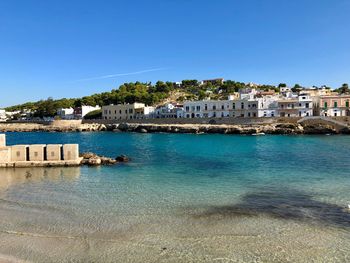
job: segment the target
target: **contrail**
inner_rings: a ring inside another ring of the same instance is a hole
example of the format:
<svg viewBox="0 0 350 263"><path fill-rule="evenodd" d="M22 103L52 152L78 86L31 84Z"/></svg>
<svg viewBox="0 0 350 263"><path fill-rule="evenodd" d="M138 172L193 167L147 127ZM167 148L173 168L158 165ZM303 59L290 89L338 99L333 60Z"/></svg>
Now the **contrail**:
<svg viewBox="0 0 350 263"><path fill-rule="evenodd" d="M149 69L132 72L125 73L121 73L106 75L97 77L81 79L73 81L76 82L86 81L93 80L105 79L112 78L122 76L136 75L145 73L150 72L165 70L167 68L156 68L152 69Z"/></svg>

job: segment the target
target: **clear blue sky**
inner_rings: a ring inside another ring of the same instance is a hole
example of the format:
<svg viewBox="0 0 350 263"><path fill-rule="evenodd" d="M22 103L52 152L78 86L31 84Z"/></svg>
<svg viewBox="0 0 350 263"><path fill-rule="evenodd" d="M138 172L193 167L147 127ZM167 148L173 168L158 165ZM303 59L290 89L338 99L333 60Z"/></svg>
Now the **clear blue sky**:
<svg viewBox="0 0 350 263"><path fill-rule="evenodd" d="M308 86L325 84L337 87L346 82L350 82L350 1L346 0L157 0L132 1L45 0L0 0L0 106L4 106L47 98L77 97L110 90L125 82L166 80L175 81L186 79L202 79L220 77L239 81L269 84L287 83L291 85L297 83Z"/></svg>

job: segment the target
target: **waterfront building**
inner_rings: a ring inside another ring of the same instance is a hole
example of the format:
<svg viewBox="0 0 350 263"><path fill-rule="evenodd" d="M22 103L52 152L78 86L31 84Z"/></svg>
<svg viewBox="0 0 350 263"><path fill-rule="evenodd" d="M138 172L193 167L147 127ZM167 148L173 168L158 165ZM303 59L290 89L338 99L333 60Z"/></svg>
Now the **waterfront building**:
<svg viewBox="0 0 350 263"><path fill-rule="evenodd" d="M57 111L57 116L58 116L62 119L67 119L65 120L74 119L74 109L72 108L59 108Z"/></svg>
<svg viewBox="0 0 350 263"><path fill-rule="evenodd" d="M265 117L273 117L277 116L277 102L278 96L273 92L266 92L266 94L259 92L255 89L248 88L240 91L239 96L235 95L230 95L227 100L214 100L192 101L188 101L184 103L184 118L211 118L234 117L250 118Z"/></svg>
<svg viewBox="0 0 350 263"><path fill-rule="evenodd" d="M158 106L155 110L154 114L154 118L178 118L179 114L179 112L183 110L183 105L168 103L162 106Z"/></svg>
<svg viewBox="0 0 350 263"><path fill-rule="evenodd" d="M342 95L321 96L319 100L319 105L320 115L323 116L335 116L333 117L342 116L350 116L350 95L346 95L342 94Z"/></svg>
<svg viewBox="0 0 350 263"><path fill-rule="evenodd" d="M106 120L122 120L141 119L152 118L153 116L154 111L154 107L146 106L142 103L135 103L137 102L130 104L122 104L103 106L102 109L102 118Z"/></svg>
<svg viewBox="0 0 350 263"><path fill-rule="evenodd" d="M208 118L225 117L229 117L230 115L230 100L203 100L201 101L188 101L184 102L184 118Z"/></svg>
<svg viewBox="0 0 350 263"><path fill-rule="evenodd" d="M6 111L2 109L0 109L0 122L3 122L7 120L6 113Z"/></svg>
<svg viewBox="0 0 350 263"><path fill-rule="evenodd" d="M80 107L75 107L74 110L74 118L77 119L82 119L89 113L93 111L99 110L102 108L98 105L94 106L88 106L84 105Z"/></svg>
<svg viewBox="0 0 350 263"><path fill-rule="evenodd" d="M312 99L309 95L305 94L301 94L297 97L289 97L283 98L277 101L278 115L278 116L283 117L302 117L313 116L313 103Z"/></svg>

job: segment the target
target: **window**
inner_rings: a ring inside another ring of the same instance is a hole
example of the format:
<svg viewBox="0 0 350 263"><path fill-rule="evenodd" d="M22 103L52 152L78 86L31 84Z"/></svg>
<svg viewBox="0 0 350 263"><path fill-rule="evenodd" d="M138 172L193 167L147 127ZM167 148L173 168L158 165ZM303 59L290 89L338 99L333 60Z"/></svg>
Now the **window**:
<svg viewBox="0 0 350 263"><path fill-rule="evenodd" d="M224 105L222 105L221 109L224 110Z"/></svg>
<svg viewBox="0 0 350 263"><path fill-rule="evenodd" d="M233 103L233 109L235 109L235 103Z"/></svg>
<svg viewBox="0 0 350 263"><path fill-rule="evenodd" d="M129 109L129 113L132 114L133 113L133 109Z"/></svg>
<svg viewBox="0 0 350 263"><path fill-rule="evenodd" d="M119 113L122 114L122 112L123 111L119 110Z"/></svg>
<svg viewBox="0 0 350 263"><path fill-rule="evenodd" d="M324 102L324 108L327 108L328 107L327 102Z"/></svg>
<svg viewBox="0 0 350 263"><path fill-rule="evenodd" d="M334 101L334 108L337 108L338 104L337 105L337 101Z"/></svg>
<svg viewBox="0 0 350 263"><path fill-rule="evenodd" d="M241 105L241 109L244 109L244 103L242 101Z"/></svg>
<svg viewBox="0 0 350 263"><path fill-rule="evenodd" d="M305 106L305 108L309 108L309 103L306 103Z"/></svg>
<svg viewBox="0 0 350 263"><path fill-rule="evenodd" d="M213 110L216 110L216 105L213 105Z"/></svg>
<svg viewBox="0 0 350 263"><path fill-rule="evenodd" d="M349 108L349 101L345 101L347 102L345 103L347 108Z"/></svg>
<svg viewBox="0 0 350 263"><path fill-rule="evenodd" d="M199 111L200 111L200 106L196 106L196 110Z"/></svg>
<svg viewBox="0 0 350 263"><path fill-rule="evenodd" d="M189 112L189 106L186 106L186 112Z"/></svg>
<svg viewBox="0 0 350 263"><path fill-rule="evenodd" d="M251 115L249 111L248 116L249 118Z"/></svg>
<svg viewBox="0 0 350 263"><path fill-rule="evenodd" d="M205 110L209 109L208 108L206 103L205 106Z"/></svg>

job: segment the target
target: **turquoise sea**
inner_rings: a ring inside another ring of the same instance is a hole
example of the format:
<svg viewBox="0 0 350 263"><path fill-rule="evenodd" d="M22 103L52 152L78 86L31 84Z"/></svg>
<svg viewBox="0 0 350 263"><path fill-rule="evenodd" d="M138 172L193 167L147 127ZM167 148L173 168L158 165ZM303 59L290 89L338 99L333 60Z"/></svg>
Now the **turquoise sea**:
<svg viewBox="0 0 350 263"><path fill-rule="evenodd" d="M127 164L100 167L5 169L0 170L0 253L4 259L34 262L350 262L350 163L350 136L253 136L166 134L144 134L102 132L98 133L7 133L7 144L59 143L79 143L81 152L92 151L112 158L123 153L133 160Z"/></svg>

